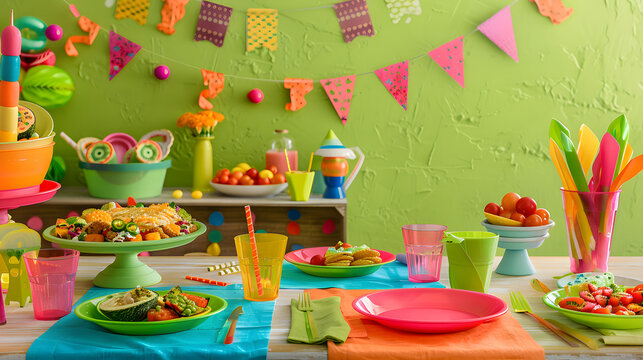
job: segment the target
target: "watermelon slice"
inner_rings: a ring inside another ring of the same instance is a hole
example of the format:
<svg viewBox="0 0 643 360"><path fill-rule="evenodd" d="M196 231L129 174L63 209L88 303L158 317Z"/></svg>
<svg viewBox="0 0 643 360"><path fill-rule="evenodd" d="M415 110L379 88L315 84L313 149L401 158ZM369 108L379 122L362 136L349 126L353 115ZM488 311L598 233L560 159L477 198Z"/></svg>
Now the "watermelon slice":
<svg viewBox="0 0 643 360"><path fill-rule="evenodd" d="M18 105L18 121L17 130L18 134L17 138L18 140L31 138L34 135L36 127L35 128L36 120L34 113L28 108L22 105Z"/></svg>
<svg viewBox="0 0 643 360"><path fill-rule="evenodd" d="M169 154L174 141L174 137L171 131L166 129L158 129L160 130L155 130L148 133L141 137L140 141L150 140L154 140L158 143L162 150L162 156L160 160L165 159Z"/></svg>
<svg viewBox="0 0 643 360"><path fill-rule="evenodd" d="M156 163L162 160L162 150L159 144L152 140L143 140L137 145L136 150L136 156L132 156L131 160L138 161L142 163Z"/></svg>
<svg viewBox="0 0 643 360"><path fill-rule="evenodd" d="M109 142L102 141L98 141L93 143L88 147L86 155L87 159L87 162L92 163L106 164L107 163L116 163L117 159L116 154L113 147Z"/></svg>

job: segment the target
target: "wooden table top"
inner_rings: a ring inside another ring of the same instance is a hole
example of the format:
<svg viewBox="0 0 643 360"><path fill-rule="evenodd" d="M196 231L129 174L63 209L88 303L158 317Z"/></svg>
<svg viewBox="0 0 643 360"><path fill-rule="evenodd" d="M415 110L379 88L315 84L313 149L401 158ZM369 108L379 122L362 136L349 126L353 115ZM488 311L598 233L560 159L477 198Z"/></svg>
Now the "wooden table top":
<svg viewBox="0 0 643 360"><path fill-rule="evenodd" d="M492 278L490 293L501 298L510 304L508 290L519 290L526 296L535 313L545 318L553 318L577 329L599 343L601 351L593 351L583 346L576 348L569 347L527 315L511 313L519 322L545 350L547 359L608 359L643 359L643 346L604 346L599 340L600 334L590 329L572 322L543 304L540 299L542 295L530 287L529 280L537 277L552 289L556 287L552 276L564 274L569 271L569 261L567 257L531 257L532 262L537 270L536 275L521 277L504 276L494 273ZM54 321L39 321L34 319L31 303L21 309L14 303L6 308L7 324L0 327L0 360L12 359L23 359L27 350L32 342L52 325ZM298 296L300 290L281 290L274 312L268 357L272 359L327 359L327 347L323 345L290 344L286 341L290 326L290 299ZM198 284L183 278L188 274L223 280L235 283L241 283L241 275L216 276L214 272L208 273L205 267L237 259L233 257L209 257L201 256L165 257L142 257L144 262L156 269L163 276L163 282L157 286L185 285L185 286ZM113 256L81 257L75 287L75 300L79 299L92 285L92 279L97 273L113 261ZM609 265L610 271L618 276L643 278L643 257L611 257ZM441 282L448 285L447 257L442 263ZM496 265L501 259L496 257Z"/></svg>

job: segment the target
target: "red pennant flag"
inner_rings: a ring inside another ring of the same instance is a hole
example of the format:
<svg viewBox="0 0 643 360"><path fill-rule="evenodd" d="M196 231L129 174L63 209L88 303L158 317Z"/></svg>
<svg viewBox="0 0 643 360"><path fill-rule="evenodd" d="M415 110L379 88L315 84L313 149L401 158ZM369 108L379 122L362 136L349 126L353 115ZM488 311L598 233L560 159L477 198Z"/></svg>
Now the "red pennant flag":
<svg viewBox="0 0 643 360"><path fill-rule="evenodd" d="M376 70L375 73L380 80L390 93L406 111L407 109L408 77L408 67L409 61L404 61L399 63L395 64Z"/></svg>
<svg viewBox="0 0 643 360"><path fill-rule="evenodd" d="M110 66L109 79L112 80L133 58L141 48L141 46L110 30L110 37L109 41L110 47Z"/></svg>
<svg viewBox="0 0 643 360"><path fill-rule="evenodd" d="M478 26L478 30L486 36L515 61L519 62L515 39L515 36L512 21L510 6L507 6Z"/></svg>
<svg viewBox="0 0 643 360"><path fill-rule="evenodd" d="M326 92L334 107L343 124L346 125L351 103L356 76L354 75L336 78L320 80L320 82Z"/></svg>
<svg viewBox="0 0 643 360"><path fill-rule="evenodd" d="M199 101L198 100L199 107L205 110L211 110L213 107L212 103L206 99L213 99L222 91L224 87L225 75L217 72L201 69L203 80L204 86L208 86L208 89L203 90L200 92Z"/></svg>
<svg viewBox="0 0 643 360"><path fill-rule="evenodd" d="M462 87L465 87L463 64L463 36L455 39L432 50L428 53L430 57Z"/></svg>

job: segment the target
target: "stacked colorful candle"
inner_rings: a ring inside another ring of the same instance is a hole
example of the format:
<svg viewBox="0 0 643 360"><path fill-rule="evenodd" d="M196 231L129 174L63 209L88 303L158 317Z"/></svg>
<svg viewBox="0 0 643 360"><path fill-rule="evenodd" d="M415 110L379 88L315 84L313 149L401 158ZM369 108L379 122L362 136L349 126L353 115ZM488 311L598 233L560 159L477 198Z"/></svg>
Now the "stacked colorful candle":
<svg viewBox="0 0 643 360"><path fill-rule="evenodd" d="M19 78L20 66L21 34L18 28L13 25L13 12L11 18L11 25L4 28L1 35L1 50L2 56L0 60L0 142L17 142L18 105L19 97Z"/></svg>

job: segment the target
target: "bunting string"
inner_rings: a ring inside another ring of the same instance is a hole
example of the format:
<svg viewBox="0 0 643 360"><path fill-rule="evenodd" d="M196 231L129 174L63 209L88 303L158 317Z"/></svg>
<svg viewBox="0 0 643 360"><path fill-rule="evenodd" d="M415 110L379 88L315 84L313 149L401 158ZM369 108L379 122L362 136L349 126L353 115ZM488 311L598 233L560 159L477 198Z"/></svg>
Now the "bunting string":
<svg viewBox="0 0 643 360"><path fill-rule="evenodd" d="M175 58L164 55L142 47L140 51L172 62L179 65L198 70L199 72L203 69L209 67L198 66L184 62ZM284 83L285 79L275 79L251 77L224 73L220 73L227 78L251 81L267 82L272 83ZM334 8L334 3L333 5L285 10L279 10L279 12L318 10L319 9ZM426 57L429 53L424 53L409 57L405 61L412 61ZM374 74L374 70L363 72L354 74L355 76L360 77ZM468 33L462 37L463 40L479 30L478 28L474 28ZM100 28L100 32L105 35L109 35L109 30L101 26ZM61 0L71 8L74 6L67 0ZM505 7L511 7L516 4L519 0L515 0L507 6ZM327 77L323 78L310 80L318 82L329 78ZM195 0L190 0L201 3L203 1Z"/></svg>

